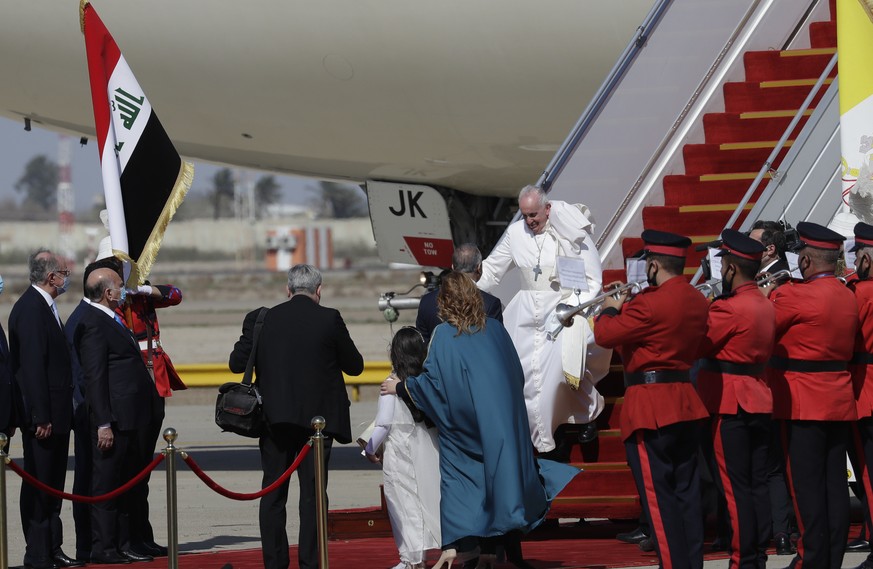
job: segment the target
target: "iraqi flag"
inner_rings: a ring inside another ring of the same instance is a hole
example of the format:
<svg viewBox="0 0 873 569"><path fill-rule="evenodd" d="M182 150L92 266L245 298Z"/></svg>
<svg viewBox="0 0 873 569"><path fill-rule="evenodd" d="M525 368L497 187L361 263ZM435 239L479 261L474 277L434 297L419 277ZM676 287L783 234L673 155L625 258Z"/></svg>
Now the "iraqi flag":
<svg viewBox="0 0 873 569"><path fill-rule="evenodd" d="M105 198L109 219L109 229L114 255L131 264L131 271L127 281L129 285L143 284L155 261L166 227L181 204L193 180L193 165L182 161L112 37L92 6L85 0L80 5L81 23L85 41Z"/></svg>

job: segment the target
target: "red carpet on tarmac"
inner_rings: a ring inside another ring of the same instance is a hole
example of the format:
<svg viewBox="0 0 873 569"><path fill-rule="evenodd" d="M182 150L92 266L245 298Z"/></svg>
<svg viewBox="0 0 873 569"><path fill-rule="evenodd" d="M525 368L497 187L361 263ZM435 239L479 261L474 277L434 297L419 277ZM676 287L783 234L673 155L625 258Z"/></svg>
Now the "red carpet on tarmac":
<svg viewBox="0 0 873 569"><path fill-rule="evenodd" d="M593 522L581 528L563 525L559 529L551 531L538 530L527 536L522 546L525 558L535 569L602 569L626 567L640 567L657 565L656 553L643 553L636 545L622 543L613 538L616 533L633 529L634 525ZM400 560L392 537L329 541L329 564L332 569L392 569ZM180 569L263 569L260 548L181 554L178 565ZM119 566L103 565L105 569L121 568L162 569L167 568L167 559L161 558L153 562ZM298 569L296 545L290 547L291 569ZM728 559L724 552L705 554L705 560ZM851 524L849 538L859 537L860 526L856 523ZM504 563L497 566L508 569L515 567L509 563ZM709 534L706 541L707 549L713 538ZM435 563L436 558L428 560L428 568ZM787 565L791 556L782 556ZM772 559L774 552L771 548L768 552Z"/></svg>
<svg viewBox="0 0 873 569"><path fill-rule="evenodd" d="M559 568L597 568L631 567L657 565L657 558L654 552L645 554L635 545L621 543L614 539L556 539L545 541L524 541L523 548L525 559L536 569ZM399 562L396 547L392 538L368 538L343 541L330 541L329 546L329 562L331 569L390 569ZM253 549L179 555L179 569L220 569L228 563L235 569L263 569L260 549ZM137 564L144 569L166 566L166 561L162 559L150 564ZM296 546L291 546L291 569L297 569ZM726 554L706 554L706 559L726 559ZM510 568L515 566L505 562L500 567Z"/></svg>

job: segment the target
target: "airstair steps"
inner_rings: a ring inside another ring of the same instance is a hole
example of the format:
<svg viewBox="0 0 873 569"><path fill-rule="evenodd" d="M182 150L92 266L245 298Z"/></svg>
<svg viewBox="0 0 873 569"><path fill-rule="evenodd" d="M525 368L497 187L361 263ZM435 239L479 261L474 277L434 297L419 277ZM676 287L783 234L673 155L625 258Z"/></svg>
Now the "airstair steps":
<svg viewBox="0 0 873 569"><path fill-rule="evenodd" d="M757 172L774 148L777 141L746 143L726 143L686 144L683 151L686 175L697 176L715 173ZM781 161L790 147L790 143L779 152L777 160ZM723 196L720 201L724 201Z"/></svg>
<svg viewBox="0 0 873 569"><path fill-rule="evenodd" d="M690 237L695 245L716 239L790 123L836 50L835 0L829 0L831 20L810 24L809 31L811 49L757 51L744 54L745 79L724 84L725 111L705 114L703 118L704 142L685 145L683 149L684 173L666 175L662 180L664 205L650 205L642 209L643 227L680 233ZM791 143L814 111L820 95L813 101L790 136L787 146L779 152L770 167L776 170L787 153ZM769 181L769 172L758 185L734 226L740 225ZM686 260L686 275L693 275L704 253L691 250ZM623 239L622 249L625 255L638 251L642 243L635 237Z"/></svg>
<svg viewBox="0 0 873 569"><path fill-rule="evenodd" d="M811 87L816 83L816 79L801 79L781 81L753 81L731 82L726 83L723 88L725 103L725 111L735 113L761 111L776 111L790 109L799 109L809 93ZM825 90L820 90L812 102L813 108L823 95ZM833 79L826 79L826 84L830 84Z"/></svg>
<svg viewBox="0 0 873 569"><path fill-rule="evenodd" d="M770 140L778 140L796 115L796 111L756 111L740 113L709 113L704 116L703 121L706 143L727 143L756 142ZM808 109L792 134L792 138L801 130L812 111Z"/></svg>
<svg viewBox="0 0 873 569"><path fill-rule="evenodd" d="M747 81L766 81L800 79L805 79L819 76L836 51L836 46L832 47L823 47L800 50L768 51L759 51L747 52L744 56L744 61ZM836 70L832 70L832 76L836 76Z"/></svg>
<svg viewBox="0 0 873 569"><path fill-rule="evenodd" d="M707 175L702 176L674 175L666 176L663 181L664 187L665 205L672 206L713 204L718 203L738 203L748 189L755 176L750 177L746 174L728 177ZM759 184L754 194L755 198L760 194L769 182L770 175L767 175Z"/></svg>

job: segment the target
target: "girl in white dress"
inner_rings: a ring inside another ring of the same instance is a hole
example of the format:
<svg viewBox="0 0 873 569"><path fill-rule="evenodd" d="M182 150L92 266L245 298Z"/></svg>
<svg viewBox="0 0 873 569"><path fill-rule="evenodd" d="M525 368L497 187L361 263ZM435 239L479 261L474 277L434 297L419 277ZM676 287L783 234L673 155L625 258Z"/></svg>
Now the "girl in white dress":
<svg viewBox="0 0 873 569"><path fill-rule="evenodd" d="M441 544L440 521L440 483L438 445L436 429L428 427L429 422L419 410L411 410L397 395L381 395L373 433L365 449L366 456L373 462L383 462L384 492L393 533L401 561L394 569L423 569L427 550L439 550ZM414 327L403 327L395 334L389 351L393 369L392 375L401 379L420 374L428 350L421 335Z"/></svg>

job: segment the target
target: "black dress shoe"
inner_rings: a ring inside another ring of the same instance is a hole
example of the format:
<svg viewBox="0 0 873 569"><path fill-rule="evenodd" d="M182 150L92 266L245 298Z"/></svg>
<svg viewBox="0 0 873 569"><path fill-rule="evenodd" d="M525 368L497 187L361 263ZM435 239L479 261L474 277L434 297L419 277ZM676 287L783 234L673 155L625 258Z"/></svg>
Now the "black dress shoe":
<svg viewBox="0 0 873 569"><path fill-rule="evenodd" d="M54 564L60 567L83 567L85 563L76 559L74 559L68 556L61 551L58 551L53 557Z"/></svg>
<svg viewBox="0 0 873 569"><path fill-rule="evenodd" d="M598 430L596 425L593 421L583 425L578 435L578 441L583 444L592 442L597 438L598 434Z"/></svg>
<svg viewBox="0 0 873 569"><path fill-rule="evenodd" d="M775 549L777 555L790 555L796 553L796 549L791 542L789 536L785 534L778 534L774 537Z"/></svg>
<svg viewBox="0 0 873 569"><path fill-rule="evenodd" d="M846 552L870 552L870 545L868 541L863 539L858 538L853 540L849 541L845 549Z"/></svg>
<svg viewBox="0 0 873 569"><path fill-rule="evenodd" d="M22 565L23 569L59 569L58 565L50 561L45 562L36 564L31 564L25 563Z"/></svg>
<svg viewBox="0 0 873 569"><path fill-rule="evenodd" d="M99 555L92 555L90 559L90 563L95 564L130 564L132 560L115 552Z"/></svg>
<svg viewBox="0 0 873 569"><path fill-rule="evenodd" d="M639 549L644 552L650 552L655 551L655 545L653 539L650 537L646 537L645 539L641 540L638 544Z"/></svg>
<svg viewBox="0 0 873 569"><path fill-rule="evenodd" d="M638 527L632 531L620 533L616 535L616 539L622 542L631 544L635 544L639 543L648 537L642 530L642 529Z"/></svg>
<svg viewBox="0 0 873 569"><path fill-rule="evenodd" d="M121 555L128 559L131 562L150 562L155 559L150 555L140 553L130 550L127 551L122 551Z"/></svg>

